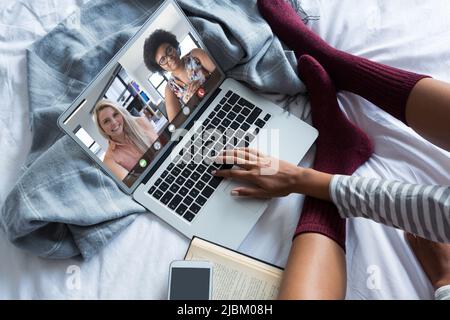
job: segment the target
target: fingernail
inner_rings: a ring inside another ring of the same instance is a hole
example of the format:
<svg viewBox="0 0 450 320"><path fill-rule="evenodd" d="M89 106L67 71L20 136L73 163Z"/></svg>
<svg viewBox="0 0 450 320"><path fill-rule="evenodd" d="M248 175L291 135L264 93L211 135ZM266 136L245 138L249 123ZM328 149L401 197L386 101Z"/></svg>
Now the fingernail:
<svg viewBox="0 0 450 320"><path fill-rule="evenodd" d="M235 190L232 190L231 193L232 196L239 196L239 192Z"/></svg>
<svg viewBox="0 0 450 320"><path fill-rule="evenodd" d="M217 171L215 170L211 171L212 176L213 175L216 175Z"/></svg>

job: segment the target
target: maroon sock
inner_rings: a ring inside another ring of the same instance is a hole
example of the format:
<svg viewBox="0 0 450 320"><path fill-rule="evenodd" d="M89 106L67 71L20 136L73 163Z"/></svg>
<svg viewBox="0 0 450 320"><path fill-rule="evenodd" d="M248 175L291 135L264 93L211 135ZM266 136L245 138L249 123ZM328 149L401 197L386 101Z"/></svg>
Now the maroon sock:
<svg viewBox="0 0 450 320"><path fill-rule="evenodd" d="M328 74L316 60L310 56L304 55L299 59L298 64L299 73L304 80L310 99L313 124L319 132L319 136L316 142L316 155L313 167L316 170L332 174L338 174L351 175L361 165L368 160L373 152L373 145L367 135L360 129L351 123L343 113L338 104L334 85ZM306 197L301 216L296 231L296 235L307 232L314 232L323 234L334 240L345 250L345 220L340 217L336 206L332 203L310 197Z"/></svg>
<svg viewBox="0 0 450 320"><path fill-rule="evenodd" d="M418 81L429 76L416 74L371 61L367 59L355 56L333 48L306 26L291 6L283 0L258 0L258 6L262 15L268 22L275 34L287 45L295 51L297 58L305 54L313 56L329 73L338 89L352 92L365 98L406 124L405 111L406 103L411 91Z"/></svg>

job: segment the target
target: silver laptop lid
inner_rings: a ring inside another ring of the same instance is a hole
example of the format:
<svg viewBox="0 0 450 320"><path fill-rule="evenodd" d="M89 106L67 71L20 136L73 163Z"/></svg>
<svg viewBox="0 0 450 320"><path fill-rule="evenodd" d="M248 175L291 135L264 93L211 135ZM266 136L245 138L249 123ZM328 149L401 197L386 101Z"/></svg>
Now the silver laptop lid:
<svg viewBox="0 0 450 320"><path fill-rule="evenodd" d="M144 24L138 32L133 36L58 119L58 124L106 173L110 175L125 192L131 194L147 175L150 175L169 154L177 142L174 138L182 130L188 129L218 93L218 88L226 77L201 40L199 36L181 9L174 0L166 0Z"/></svg>

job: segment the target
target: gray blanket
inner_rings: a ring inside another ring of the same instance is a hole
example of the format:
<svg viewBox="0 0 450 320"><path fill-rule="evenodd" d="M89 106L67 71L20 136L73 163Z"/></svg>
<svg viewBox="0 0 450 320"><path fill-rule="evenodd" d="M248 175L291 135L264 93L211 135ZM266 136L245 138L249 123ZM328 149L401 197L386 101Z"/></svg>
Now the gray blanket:
<svg viewBox="0 0 450 320"><path fill-rule="evenodd" d="M87 259L93 256L122 230L135 220L136 215L146 213L145 209L119 190L115 183L92 162L71 139L62 135L56 124L57 118L117 51L138 29L158 6L161 1L153 0L92 0L77 13L66 20L28 50L28 76L31 122L33 137L32 147L22 175L2 206L0 221L10 240L16 245L36 255L48 258L67 258L80 255ZM257 10L256 1L226 0L181 0L180 4L202 37L207 46L227 75L244 82L258 90L294 95L300 92L303 88L295 72L295 58L291 51L285 51Z"/></svg>

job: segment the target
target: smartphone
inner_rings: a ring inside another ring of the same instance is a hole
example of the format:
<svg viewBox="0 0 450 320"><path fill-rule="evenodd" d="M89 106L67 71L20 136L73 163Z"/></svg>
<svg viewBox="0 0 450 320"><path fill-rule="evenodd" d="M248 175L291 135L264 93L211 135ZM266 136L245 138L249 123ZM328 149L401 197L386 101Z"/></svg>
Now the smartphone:
<svg viewBox="0 0 450 320"><path fill-rule="evenodd" d="M168 300L211 300L212 296L212 275L213 267L211 262L206 261L184 260L182 261L173 261L170 266L169 277L169 286Z"/></svg>

